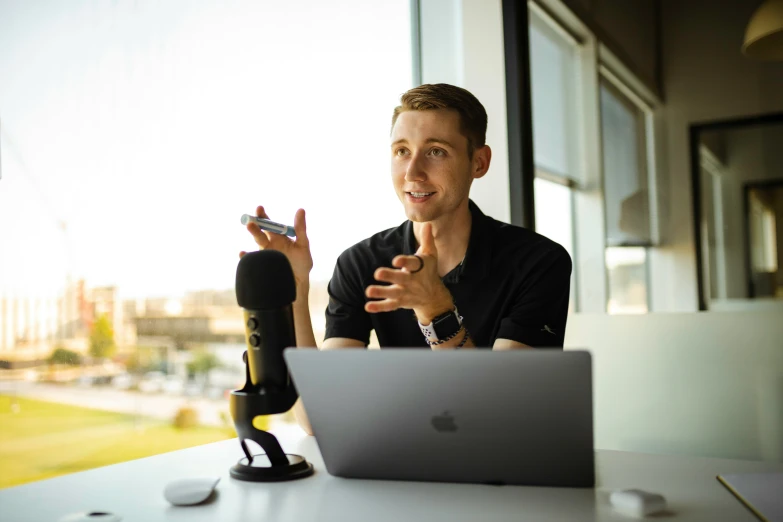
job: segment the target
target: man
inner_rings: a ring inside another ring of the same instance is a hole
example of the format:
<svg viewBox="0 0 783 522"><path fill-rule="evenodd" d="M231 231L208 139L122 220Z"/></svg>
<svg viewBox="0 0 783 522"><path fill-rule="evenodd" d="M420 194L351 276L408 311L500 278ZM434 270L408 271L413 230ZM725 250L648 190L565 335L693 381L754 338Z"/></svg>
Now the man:
<svg viewBox="0 0 783 522"><path fill-rule="evenodd" d="M561 246L532 231L502 223L484 215L468 196L473 181L486 175L491 162L491 149L485 142L487 119L485 108L469 91L447 84L422 85L406 92L393 114L391 136L391 171L393 184L409 220L398 227L381 232L347 249L339 258L328 288L330 299L326 312L326 336L321 348L366 348L371 330L375 330L381 347L416 347L436 349L562 347L567 313L572 259ZM297 286L297 301L293 304L297 346L316 346L308 307L309 273L313 264L307 237L304 210L298 210L295 217L296 240L260 230L254 223L247 226L259 247L281 250L291 262ZM296 409L301 424L310 433L309 425L300 407ZM267 218L263 207L258 207L257 216Z"/></svg>

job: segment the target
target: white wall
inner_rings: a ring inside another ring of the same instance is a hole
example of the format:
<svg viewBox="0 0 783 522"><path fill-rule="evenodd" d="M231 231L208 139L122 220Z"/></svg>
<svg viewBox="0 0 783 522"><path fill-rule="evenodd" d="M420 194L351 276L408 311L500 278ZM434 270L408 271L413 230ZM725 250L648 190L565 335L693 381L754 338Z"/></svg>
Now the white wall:
<svg viewBox="0 0 783 522"><path fill-rule="evenodd" d="M693 123L732 118L783 110L783 63L764 63L747 60L740 52L745 26L759 1L733 0L722 1L718 9L712 0L662 0L662 19L663 73L665 104L663 114L666 157L659 167L659 189L662 220L660 224L664 245L651 253L652 300L653 310L666 311L692 311L698 308L694 240L693 236L688 128Z"/></svg>
<svg viewBox="0 0 783 522"><path fill-rule="evenodd" d="M595 428L595 448L630 451L783 461L783 323L780 309L750 312L714 312L663 314L640 316L574 315L569 318L565 342L567 349L588 348L593 357Z"/></svg>
<svg viewBox="0 0 783 522"><path fill-rule="evenodd" d="M473 184L471 196L484 213L505 222L510 222L510 204L505 76L505 62L501 4L501 0L421 0L421 29L422 83L449 83L465 88L475 95L484 106L488 114L487 143L493 151L491 166L487 175Z"/></svg>

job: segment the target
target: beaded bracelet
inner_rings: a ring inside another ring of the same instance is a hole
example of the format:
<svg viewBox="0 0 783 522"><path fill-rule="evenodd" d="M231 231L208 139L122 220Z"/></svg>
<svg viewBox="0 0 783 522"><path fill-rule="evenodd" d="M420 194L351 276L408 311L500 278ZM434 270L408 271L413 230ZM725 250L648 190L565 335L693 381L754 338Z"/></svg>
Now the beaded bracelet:
<svg viewBox="0 0 783 522"><path fill-rule="evenodd" d="M463 327L465 331L465 335L462 340L456 348L461 348L465 345L467 341L470 336L469 331L463 325Z"/></svg>
<svg viewBox="0 0 783 522"><path fill-rule="evenodd" d="M426 338L426 342L431 346L437 346L447 342L451 340L461 333L464 329L465 334L463 338L460 342L455 348L463 348L467 341L470 336L469 332L463 324L462 327L456 333L449 337L445 339L433 342Z"/></svg>
<svg viewBox="0 0 783 522"><path fill-rule="evenodd" d="M459 330L458 329L455 333L448 337L444 339L436 341L430 341L429 339L425 338L426 342L431 346L437 346L447 342L453 339L464 329L465 329L464 325L462 325Z"/></svg>

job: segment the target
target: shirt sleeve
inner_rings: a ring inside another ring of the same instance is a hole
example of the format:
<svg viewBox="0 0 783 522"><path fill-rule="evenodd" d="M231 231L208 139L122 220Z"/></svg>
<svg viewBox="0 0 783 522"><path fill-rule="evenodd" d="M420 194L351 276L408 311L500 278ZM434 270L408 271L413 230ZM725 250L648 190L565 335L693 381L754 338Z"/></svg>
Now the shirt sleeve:
<svg viewBox="0 0 783 522"><path fill-rule="evenodd" d="M508 316L502 319L497 337L516 341L535 348L563 348L569 300L572 265L570 256L565 249L558 245L540 259L532 268L519 288Z"/></svg>
<svg viewBox="0 0 783 522"><path fill-rule="evenodd" d="M345 252L338 258L332 278L328 285L329 302L326 311L326 324L325 339L337 337L353 339L362 342L367 346L369 342L372 323L369 313L363 309L366 301L364 288L357 265L350 260L351 252Z"/></svg>

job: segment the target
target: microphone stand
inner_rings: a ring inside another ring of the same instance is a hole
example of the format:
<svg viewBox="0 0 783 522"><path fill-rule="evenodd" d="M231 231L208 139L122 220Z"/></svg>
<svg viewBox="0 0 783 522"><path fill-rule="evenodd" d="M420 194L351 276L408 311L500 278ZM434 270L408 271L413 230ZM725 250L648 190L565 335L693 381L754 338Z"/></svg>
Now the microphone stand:
<svg viewBox="0 0 783 522"><path fill-rule="evenodd" d="M299 396L293 386L287 386L283 393L252 384L246 351L242 354L246 372L245 386L240 390L232 391L230 397L230 409L242 450L246 457L239 460L230 470L231 477L239 480L259 482L284 481L307 477L313 474L313 466L301 455L285 454L274 434L253 427L253 420L256 416L287 412ZM246 440L252 440L264 449L264 454L252 455L247 445Z"/></svg>

